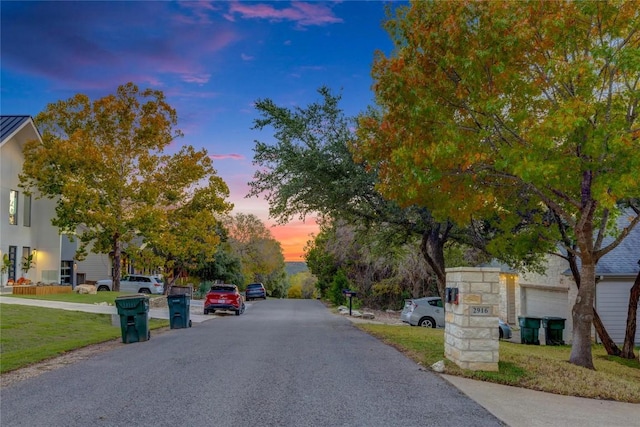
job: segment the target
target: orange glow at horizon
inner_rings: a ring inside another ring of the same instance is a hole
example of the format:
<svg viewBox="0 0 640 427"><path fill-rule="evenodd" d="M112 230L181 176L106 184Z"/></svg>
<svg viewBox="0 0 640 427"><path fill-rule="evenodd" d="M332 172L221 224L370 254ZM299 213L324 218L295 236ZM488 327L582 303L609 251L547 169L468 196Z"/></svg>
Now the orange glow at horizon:
<svg viewBox="0 0 640 427"><path fill-rule="evenodd" d="M304 262L304 248L313 235L317 235L319 231L319 227L314 219L308 219L304 222L300 221L294 221L284 225L277 225L269 224L268 226L273 236L280 244L282 248L285 261L291 261Z"/></svg>
<svg viewBox="0 0 640 427"><path fill-rule="evenodd" d="M237 213L252 214L259 218L269 230L274 238L280 243L285 261L304 262L304 248L309 240L311 240L311 235L317 235L319 231L319 226L314 217L309 217L304 221L297 219L289 222L283 225L275 225L275 222L269 218L269 213L268 204L264 200L256 198L247 198L236 196L249 193L249 189L246 183L250 178L244 175L236 175L228 184L230 188L232 196L229 201L234 204L233 214Z"/></svg>

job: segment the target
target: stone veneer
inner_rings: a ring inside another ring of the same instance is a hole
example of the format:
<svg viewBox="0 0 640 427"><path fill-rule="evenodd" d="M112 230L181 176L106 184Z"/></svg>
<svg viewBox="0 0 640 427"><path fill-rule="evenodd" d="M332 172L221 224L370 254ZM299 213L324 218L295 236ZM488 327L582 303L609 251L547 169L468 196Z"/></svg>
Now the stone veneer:
<svg viewBox="0 0 640 427"><path fill-rule="evenodd" d="M496 268L482 268L461 267L446 269L446 287L458 289L458 304L445 303L445 356L463 369L489 371L498 371L499 351L499 331L498 324L500 301L500 270ZM487 314L473 314L473 308L486 310Z"/></svg>

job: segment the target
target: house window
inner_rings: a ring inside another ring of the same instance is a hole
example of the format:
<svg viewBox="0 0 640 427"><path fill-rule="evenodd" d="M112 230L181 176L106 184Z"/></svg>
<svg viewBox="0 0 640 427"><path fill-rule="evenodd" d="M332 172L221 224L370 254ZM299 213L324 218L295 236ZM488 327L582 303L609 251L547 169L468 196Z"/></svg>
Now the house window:
<svg viewBox="0 0 640 427"><path fill-rule="evenodd" d="M23 226L28 227L32 226L31 225L31 195L27 195L25 194L23 198L24 203L23 204Z"/></svg>
<svg viewBox="0 0 640 427"><path fill-rule="evenodd" d="M17 246L9 246L9 255L10 265L8 273L8 280L16 281L16 272L17 264L16 260L17 250Z"/></svg>
<svg viewBox="0 0 640 427"><path fill-rule="evenodd" d="M10 190L9 203L9 225L17 225L18 203L18 191Z"/></svg>
<svg viewBox="0 0 640 427"><path fill-rule="evenodd" d="M61 284L70 284L72 283L73 261L61 261L60 280Z"/></svg>

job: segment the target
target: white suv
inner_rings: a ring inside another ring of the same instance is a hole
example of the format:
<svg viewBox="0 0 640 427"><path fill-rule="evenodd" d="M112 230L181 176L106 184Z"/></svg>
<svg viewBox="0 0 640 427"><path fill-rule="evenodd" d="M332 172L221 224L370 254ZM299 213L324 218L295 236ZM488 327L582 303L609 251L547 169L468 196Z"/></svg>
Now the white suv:
<svg viewBox="0 0 640 427"><path fill-rule="evenodd" d="M164 287L162 281L159 277L155 276L129 275L123 277L120 282L120 291L123 292L141 293L148 294L163 294ZM96 287L98 291L112 291L112 279L97 280Z"/></svg>

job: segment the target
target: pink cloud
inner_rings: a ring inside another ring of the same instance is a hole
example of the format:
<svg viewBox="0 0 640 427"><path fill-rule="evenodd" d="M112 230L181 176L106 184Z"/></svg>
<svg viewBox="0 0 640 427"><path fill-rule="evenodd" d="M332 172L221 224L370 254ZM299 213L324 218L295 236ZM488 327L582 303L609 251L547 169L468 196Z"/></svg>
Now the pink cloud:
<svg viewBox="0 0 640 427"><path fill-rule="evenodd" d="M183 74L182 76L182 80L187 83L194 83L203 84L208 82L211 76L211 74L207 73L189 73L187 74Z"/></svg>
<svg viewBox="0 0 640 427"><path fill-rule="evenodd" d="M286 21L291 21L296 22L298 26L302 27L311 26L320 26L337 23L343 23L342 19L335 16L332 10L324 4L320 4L299 2L292 2L290 7L278 9L272 4L262 4L238 2L232 2L226 19L233 18L237 14L246 19L264 19L275 22Z"/></svg>
<svg viewBox="0 0 640 427"><path fill-rule="evenodd" d="M186 11L189 15L182 14L176 15L175 19L178 22L186 24L203 23L211 23L210 14L212 12L218 12L219 8L211 2L191 1L180 1L179 4L182 9Z"/></svg>
<svg viewBox="0 0 640 427"><path fill-rule="evenodd" d="M225 160L229 159L234 160L244 160L245 158L243 155L235 153L230 153L228 154L213 154L209 156L212 160Z"/></svg>

